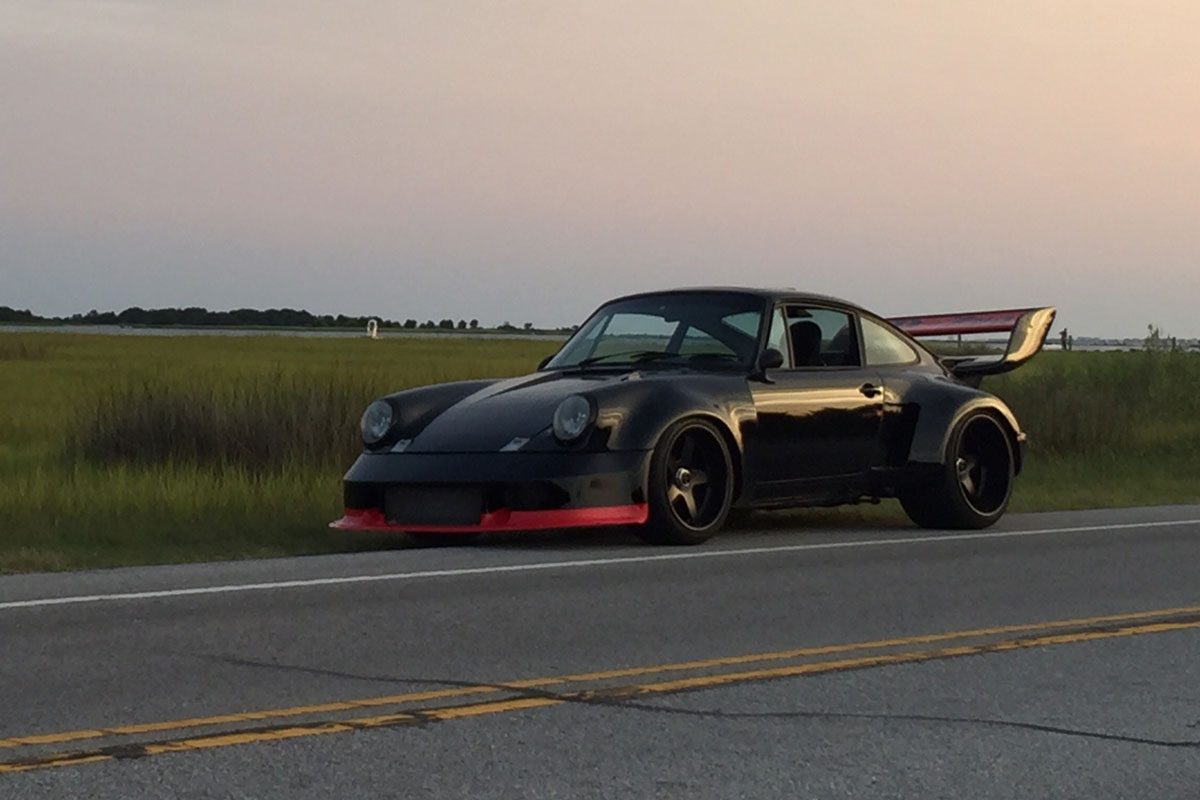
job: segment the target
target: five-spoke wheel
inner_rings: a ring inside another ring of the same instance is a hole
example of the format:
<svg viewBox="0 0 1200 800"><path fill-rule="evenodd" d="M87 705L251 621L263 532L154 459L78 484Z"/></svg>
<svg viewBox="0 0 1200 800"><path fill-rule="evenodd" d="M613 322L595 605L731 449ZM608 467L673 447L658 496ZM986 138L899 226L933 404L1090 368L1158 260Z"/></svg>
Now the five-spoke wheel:
<svg viewBox="0 0 1200 800"><path fill-rule="evenodd" d="M900 500L909 517L920 526L932 528L978 529L991 525L1002 516L1008 505L1015 470L1014 448L1011 437L999 419L989 412L979 411L967 415L955 428L948 443L945 463L930 475L929 482L909 487L900 493Z"/></svg>
<svg viewBox="0 0 1200 800"><path fill-rule="evenodd" d="M704 541L718 531L728 515L733 500L734 474L730 452L723 436L713 424L700 419L690 419L673 424L661 437L651 459L648 487L649 492L650 520L638 533L647 541L666 544L696 544Z"/></svg>

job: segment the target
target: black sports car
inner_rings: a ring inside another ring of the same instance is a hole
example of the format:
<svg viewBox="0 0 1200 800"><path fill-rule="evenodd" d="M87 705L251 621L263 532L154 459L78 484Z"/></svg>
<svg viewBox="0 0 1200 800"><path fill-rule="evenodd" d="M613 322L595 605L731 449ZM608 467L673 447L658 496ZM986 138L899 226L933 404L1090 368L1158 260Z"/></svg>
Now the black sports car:
<svg viewBox="0 0 1200 800"><path fill-rule="evenodd" d="M981 528L996 522L1007 507L1025 436L1007 405L978 387L981 377L1015 368L1039 351L1055 315L1053 307L886 320L844 300L787 290L689 289L626 296L603 304L538 371L520 378L447 383L399 392L372 402L362 417L364 451L344 477L345 515L331 526L351 530L399 530L428 538L494 531L630 524L649 543L701 543L720 529L731 509L842 504L896 496L914 522L924 527ZM1010 330L1007 352L994 356L938 358L915 341L912 336Z"/></svg>

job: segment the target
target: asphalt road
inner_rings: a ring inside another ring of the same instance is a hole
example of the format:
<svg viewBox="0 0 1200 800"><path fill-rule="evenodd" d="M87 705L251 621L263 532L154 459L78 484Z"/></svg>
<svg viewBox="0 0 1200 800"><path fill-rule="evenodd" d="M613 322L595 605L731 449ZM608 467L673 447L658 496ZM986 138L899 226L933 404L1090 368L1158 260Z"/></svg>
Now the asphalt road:
<svg viewBox="0 0 1200 800"><path fill-rule="evenodd" d="M902 528L736 530L698 549L648 548L619 533L509 536L474 547L0 578L0 798L593 797L1151 797L1196 799L1200 787L1200 506L1010 516L996 529L967 535Z"/></svg>

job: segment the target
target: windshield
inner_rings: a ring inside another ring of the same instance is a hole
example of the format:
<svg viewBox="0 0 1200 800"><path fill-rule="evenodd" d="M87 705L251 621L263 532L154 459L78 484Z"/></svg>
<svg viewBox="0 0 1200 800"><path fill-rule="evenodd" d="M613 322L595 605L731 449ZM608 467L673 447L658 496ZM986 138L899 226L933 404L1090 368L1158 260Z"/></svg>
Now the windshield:
<svg viewBox="0 0 1200 800"><path fill-rule="evenodd" d="M639 365L652 363L749 366L754 360L765 303L753 295L713 292L694 292L644 296L614 302L604 306L588 319L547 365L550 370L592 365Z"/></svg>

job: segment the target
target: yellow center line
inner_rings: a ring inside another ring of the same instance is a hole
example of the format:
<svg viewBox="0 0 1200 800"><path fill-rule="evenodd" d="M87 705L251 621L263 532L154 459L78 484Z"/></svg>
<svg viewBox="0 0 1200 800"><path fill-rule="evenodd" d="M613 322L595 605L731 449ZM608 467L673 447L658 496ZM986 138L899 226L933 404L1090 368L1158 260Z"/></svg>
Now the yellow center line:
<svg viewBox="0 0 1200 800"><path fill-rule="evenodd" d="M495 687L481 685L454 689L436 690L360 700L341 701L279 709L274 709L156 722L15 737L0 740L0 749L43 744L51 744L114 736L162 732L207 726L269 720L277 718L343 711L380 706L441 699L497 692Z"/></svg>
<svg viewBox="0 0 1200 800"><path fill-rule="evenodd" d="M24 772L29 771L109 761L113 759L112 755L102 754L80 754L78 755L65 755L42 761L32 761L28 763L14 763L8 764L0 763L0 774Z"/></svg>
<svg viewBox="0 0 1200 800"><path fill-rule="evenodd" d="M910 651L773 668L695 677L630 687L634 694L666 693L716 687L723 685L888 665L919 662L972 655L1003 652L1064 644L1200 628L1200 620L1180 623L1159 623L1140 626L1123 627L1113 630L1052 635L922 651Z"/></svg>
<svg viewBox="0 0 1200 800"><path fill-rule="evenodd" d="M165 732L210 726L265 721L310 715L506 692L516 690L554 687L572 683L589 682L757 663L882 648L897 647L976 637L1117 623L1200 612L1200 606L1186 606L1166 609L980 628L834 645L808 647L763 653L519 680L495 684L486 684L298 706L144 723L21 736L0 739L0 749L49 744L61 744L100 738Z"/></svg>
<svg viewBox="0 0 1200 800"><path fill-rule="evenodd" d="M1082 631L1012 639L929 650L889 653L730 673L724 673L612 688L604 696L588 690L566 695L509 699L344 720L262 730L224 733L149 744L138 748L136 755L145 756L284 740L389 726L437 722L560 705L573 702L600 702L620 706L621 699L640 695L682 692L766 680L993 653L1177 631L1200 629L1200 619L1186 622L1159 622L1101 630ZM99 750L89 752L65 753L22 761L0 763L0 774L105 761L121 757L121 753Z"/></svg>

